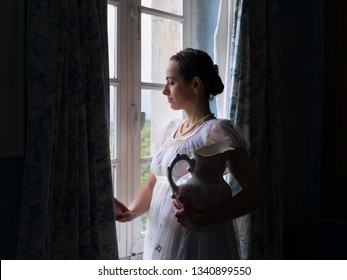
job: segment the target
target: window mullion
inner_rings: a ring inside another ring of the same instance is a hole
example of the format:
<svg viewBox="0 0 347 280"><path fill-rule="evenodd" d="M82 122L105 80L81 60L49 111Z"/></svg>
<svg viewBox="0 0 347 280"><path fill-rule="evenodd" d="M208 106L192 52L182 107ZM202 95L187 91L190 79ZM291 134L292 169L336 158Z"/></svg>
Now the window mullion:
<svg viewBox="0 0 347 280"><path fill-rule="evenodd" d="M185 22L186 18L183 16L177 15L170 13L147 7L141 6L140 11L141 9L141 13L144 13L150 15L161 17L175 21L180 22Z"/></svg>
<svg viewBox="0 0 347 280"><path fill-rule="evenodd" d="M162 90L164 88L164 84L153 83L141 82L141 87L142 89L155 90Z"/></svg>
<svg viewBox="0 0 347 280"><path fill-rule="evenodd" d="M141 140L140 133L137 129L136 122L141 113L141 100L140 96L141 90L141 38L140 34L141 30L140 26L141 22L141 13L137 16L131 16L131 10L135 7L139 7L141 2L140 0L129 1L127 13L129 26L128 39L128 73L128 93L127 91L128 99L128 132L128 147L129 145L127 161L128 160L127 168L128 180L128 205L130 204L140 189L140 156L141 158L140 150ZM138 241L140 241L141 224L139 219L136 219L129 224L128 230L130 234L128 234L129 245L128 248L128 256L133 256L142 250L142 244Z"/></svg>
<svg viewBox="0 0 347 280"><path fill-rule="evenodd" d="M193 15L193 5L191 0L182 1L184 6L183 9L183 16L185 19L185 21L183 25L183 37L182 39L184 48L188 47L193 46L193 42L192 29L193 25L192 21Z"/></svg>

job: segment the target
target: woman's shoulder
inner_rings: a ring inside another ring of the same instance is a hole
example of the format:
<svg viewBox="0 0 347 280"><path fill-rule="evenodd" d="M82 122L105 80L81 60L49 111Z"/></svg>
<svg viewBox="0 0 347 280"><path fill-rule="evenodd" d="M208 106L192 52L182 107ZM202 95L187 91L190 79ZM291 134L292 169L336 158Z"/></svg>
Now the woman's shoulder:
<svg viewBox="0 0 347 280"><path fill-rule="evenodd" d="M162 130L160 130L158 134L154 136L156 140L156 149L158 150L167 140L172 138L179 125L182 121L181 119L173 119L175 120L171 120Z"/></svg>
<svg viewBox="0 0 347 280"><path fill-rule="evenodd" d="M168 134L170 134L174 133L177 130L178 126L184 121L181 119L174 119L170 121L166 127L166 132L167 130Z"/></svg>
<svg viewBox="0 0 347 280"><path fill-rule="evenodd" d="M215 125L222 125L220 124L224 125L222 124L227 125L231 125L231 126L233 125L232 121L227 119L221 118L214 118L216 119L211 119L212 124Z"/></svg>
<svg viewBox="0 0 347 280"><path fill-rule="evenodd" d="M236 148L243 148L247 149L248 145L243 134L242 130L235 125L234 126L233 122L227 119L214 119L210 121L210 124L208 128L208 136L212 142L222 142L227 143Z"/></svg>
<svg viewBox="0 0 347 280"><path fill-rule="evenodd" d="M222 131L227 132L231 130L232 131L237 130L236 126L233 123L233 122L227 119L221 119L215 118L217 119L212 119L210 122L210 127L209 125L210 132L215 132Z"/></svg>

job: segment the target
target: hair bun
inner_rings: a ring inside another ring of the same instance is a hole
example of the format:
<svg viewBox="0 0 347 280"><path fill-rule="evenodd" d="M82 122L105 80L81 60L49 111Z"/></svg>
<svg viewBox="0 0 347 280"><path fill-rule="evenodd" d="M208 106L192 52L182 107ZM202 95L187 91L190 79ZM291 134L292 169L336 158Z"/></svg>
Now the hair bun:
<svg viewBox="0 0 347 280"><path fill-rule="evenodd" d="M206 94L209 97L222 93L224 89L224 85L219 74L219 68L217 64L214 64L210 56L204 51L190 48L187 48L177 53L170 58L175 60L179 62L179 70L186 81L191 81L195 76L199 76L202 80L205 88Z"/></svg>
<svg viewBox="0 0 347 280"><path fill-rule="evenodd" d="M213 66L216 73L219 74L219 66L216 64L213 65Z"/></svg>

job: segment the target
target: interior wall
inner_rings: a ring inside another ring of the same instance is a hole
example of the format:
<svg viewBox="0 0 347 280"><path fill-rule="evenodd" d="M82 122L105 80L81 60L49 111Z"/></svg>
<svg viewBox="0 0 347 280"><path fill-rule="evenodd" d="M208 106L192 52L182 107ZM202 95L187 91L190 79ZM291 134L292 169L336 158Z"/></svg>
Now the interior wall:
<svg viewBox="0 0 347 280"><path fill-rule="evenodd" d="M284 160L283 164L284 178L284 225L307 222L320 216L320 188L321 158L321 138L323 79L323 49L324 44L323 11L323 0L308 0L304 1L298 0L280 0L280 23L282 54L281 66L283 106L283 122Z"/></svg>
<svg viewBox="0 0 347 280"><path fill-rule="evenodd" d="M347 0L325 0L324 14L325 18L325 44L324 90L323 107L322 148L322 178L321 197L322 211L324 216L336 218L347 222L347 151L346 147L347 141L347 78L347 30L346 26L347 10Z"/></svg>
<svg viewBox="0 0 347 280"><path fill-rule="evenodd" d="M23 175L24 157L24 116L23 105L24 101L23 84L23 58L22 53L23 39L22 29L19 28L24 21L22 0L6 0L0 2L0 36L5 39L0 46L1 76L0 89L0 132L1 136L0 145L0 222L1 229L0 234L0 255L1 259L16 259L16 247L21 195Z"/></svg>
<svg viewBox="0 0 347 280"><path fill-rule="evenodd" d="M6 40L2 40L0 48L1 52L0 75L1 92L0 97L0 127L2 132L0 139L0 158L9 157L15 157L22 156L24 148L23 133L23 99L21 95L21 87L22 83L18 80L23 78L19 74L21 70L22 64L20 61L23 57L19 55L21 53L19 48L21 37L19 33L19 24L18 3L14 2L6 1L0 4L1 6L0 18L1 22L0 27L0 36Z"/></svg>
<svg viewBox="0 0 347 280"><path fill-rule="evenodd" d="M0 238L0 259L16 259L17 236L18 228L20 206L23 176L24 158L12 158L10 159L0 159L0 170L1 190L0 188L1 196L0 203L1 207L0 220L1 229Z"/></svg>

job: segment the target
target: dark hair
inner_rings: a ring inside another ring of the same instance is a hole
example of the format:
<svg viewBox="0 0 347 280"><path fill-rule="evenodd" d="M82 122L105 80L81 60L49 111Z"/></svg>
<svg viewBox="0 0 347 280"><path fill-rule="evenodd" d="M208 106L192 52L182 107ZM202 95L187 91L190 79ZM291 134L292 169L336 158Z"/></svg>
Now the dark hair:
<svg viewBox="0 0 347 280"><path fill-rule="evenodd" d="M200 77L204 86L206 93L208 97L215 96L223 91L224 85L218 73L218 66L214 64L210 56L204 51L190 48L185 48L187 49L182 50L171 57L170 60L174 60L179 62L179 70L181 74L186 81L191 81L196 76Z"/></svg>

